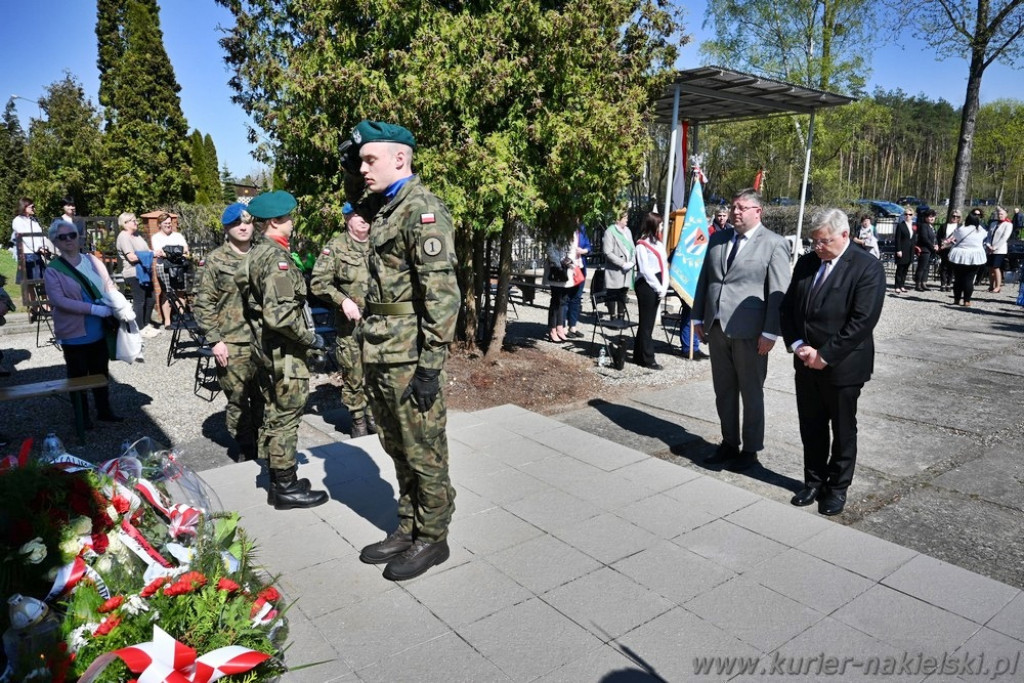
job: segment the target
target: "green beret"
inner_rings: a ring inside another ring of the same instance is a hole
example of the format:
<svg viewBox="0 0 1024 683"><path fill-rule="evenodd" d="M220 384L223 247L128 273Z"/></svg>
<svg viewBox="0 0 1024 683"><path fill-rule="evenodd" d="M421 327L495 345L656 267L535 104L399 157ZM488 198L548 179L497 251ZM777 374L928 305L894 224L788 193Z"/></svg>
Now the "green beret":
<svg viewBox="0 0 1024 683"><path fill-rule="evenodd" d="M409 130L399 125L373 121L363 120L352 130L351 139L356 147L360 147L364 144L372 142L393 142L407 145L412 148L416 147L415 138Z"/></svg>
<svg viewBox="0 0 1024 683"><path fill-rule="evenodd" d="M252 199L248 205L248 211L252 216L264 220L284 216L292 212L297 204L295 199L289 192L278 190L267 193L263 193Z"/></svg>

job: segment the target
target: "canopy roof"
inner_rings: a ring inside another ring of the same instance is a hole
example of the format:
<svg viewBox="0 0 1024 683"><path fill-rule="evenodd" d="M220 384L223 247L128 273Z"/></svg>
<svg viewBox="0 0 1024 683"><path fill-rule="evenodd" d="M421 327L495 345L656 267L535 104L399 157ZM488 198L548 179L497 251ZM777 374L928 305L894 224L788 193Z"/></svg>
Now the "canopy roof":
<svg viewBox="0 0 1024 683"><path fill-rule="evenodd" d="M804 87L715 66L704 66L678 72L654 103L655 122L672 125L674 93L678 85L680 94L679 120L694 123L762 118L787 113L809 114L818 109L845 105L854 102L854 98Z"/></svg>

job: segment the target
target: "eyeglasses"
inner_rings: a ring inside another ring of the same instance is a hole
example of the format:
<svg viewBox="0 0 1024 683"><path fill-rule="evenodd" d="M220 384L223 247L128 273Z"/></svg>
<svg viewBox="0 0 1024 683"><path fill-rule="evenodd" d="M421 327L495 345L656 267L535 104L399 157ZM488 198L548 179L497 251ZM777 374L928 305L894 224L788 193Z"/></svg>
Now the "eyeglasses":
<svg viewBox="0 0 1024 683"><path fill-rule="evenodd" d="M912 212L908 212L903 215L907 216L911 216L916 215Z"/></svg>
<svg viewBox="0 0 1024 683"><path fill-rule="evenodd" d="M56 239L59 241L65 241L76 240L79 236L77 232L71 232L69 233L64 233L56 235Z"/></svg>
<svg viewBox="0 0 1024 683"><path fill-rule="evenodd" d="M962 217L961 214L952 214L952 217L955 218L960 218Z"/></svg>
<svg viewBox="0 0 1024 683"><path fill-rule="evenodd" d="M745 207L737 205L731 206L731 211L735 212L739 212L741 213L748 210L754 209L758 209L762 208L758 206L753 206Z"/></svg>
<svg viewBox="0 0 1024 683"><path fill-rule="evenodd" d="M826 239L812 239L811 242L813 248L823 247L827 246L837 239L835 237L831 237Z"/></svg>

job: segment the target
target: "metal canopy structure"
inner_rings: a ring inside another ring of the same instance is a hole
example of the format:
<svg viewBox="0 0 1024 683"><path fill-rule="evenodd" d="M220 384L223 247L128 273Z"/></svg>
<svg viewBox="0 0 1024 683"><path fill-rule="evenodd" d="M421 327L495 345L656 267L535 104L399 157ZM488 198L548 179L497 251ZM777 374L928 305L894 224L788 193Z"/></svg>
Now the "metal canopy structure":
<svg viewBox="0 0 1024 683"><path fill-rule="evenodd" d="M701 123L736 121L790 114L806 114L810 116L805 152L805 160L794 249L794 257L802 230L814 129L815 115L818 109L846 105L856 100L853 98L715 66L704 66L678 72L654 103L655 122L671 125L672 130L664 213L665 217L670 214L680 121L687 121L694 128L694 148L697 149L697 129Z"/></svg>
<svg viewBox="0 0 1024 683"><path fill-rule="evenodd" d="M819 109L845 105L856 100L853 98L713 66L705 66L678 72L654 103L655 122L672 124L676 110L674 106L676 89L680 94L678 121L684 120L695 124L699 123L743 120L790 113L810 114Z"/></svg>

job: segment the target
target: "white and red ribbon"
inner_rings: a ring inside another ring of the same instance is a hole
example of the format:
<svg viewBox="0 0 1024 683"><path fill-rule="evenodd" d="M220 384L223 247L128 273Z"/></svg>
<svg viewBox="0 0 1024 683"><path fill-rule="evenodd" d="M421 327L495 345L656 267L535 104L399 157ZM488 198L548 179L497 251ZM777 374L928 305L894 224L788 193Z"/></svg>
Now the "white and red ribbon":
<svg viewBox="0 0 1024 683"><path fill-rule="evenodd" d="M268 659L270 655L239 646L223 647L197 658L195 650L181 643L154 624L153 641L108 652L97 658L81 676L78 683L90 683L115 659L120 658L132 672L140 674L137 683L211 683L225 676L248 672Z"/></svg>
<svg viewBox="0 0 1024 683"><path fill-rule="evenodd" d="M86 564L85 560L80 555L71 562L59 569L51 589L43 602L48 602L63 595L76 587L83 578L87 578L93 582L101 596L106 599L110 597L110 592L102 578L96 570Z"/></svg>
<svg viewBox="0 0 1024 683"><path fill-rule="evenodd" d="M182 535L196 536L197 532L197 527L202 513L201 510L185 504L175 504L168 510L168 514L170 522L169 527L169 533L172 538L177 538Z"/></svg>

